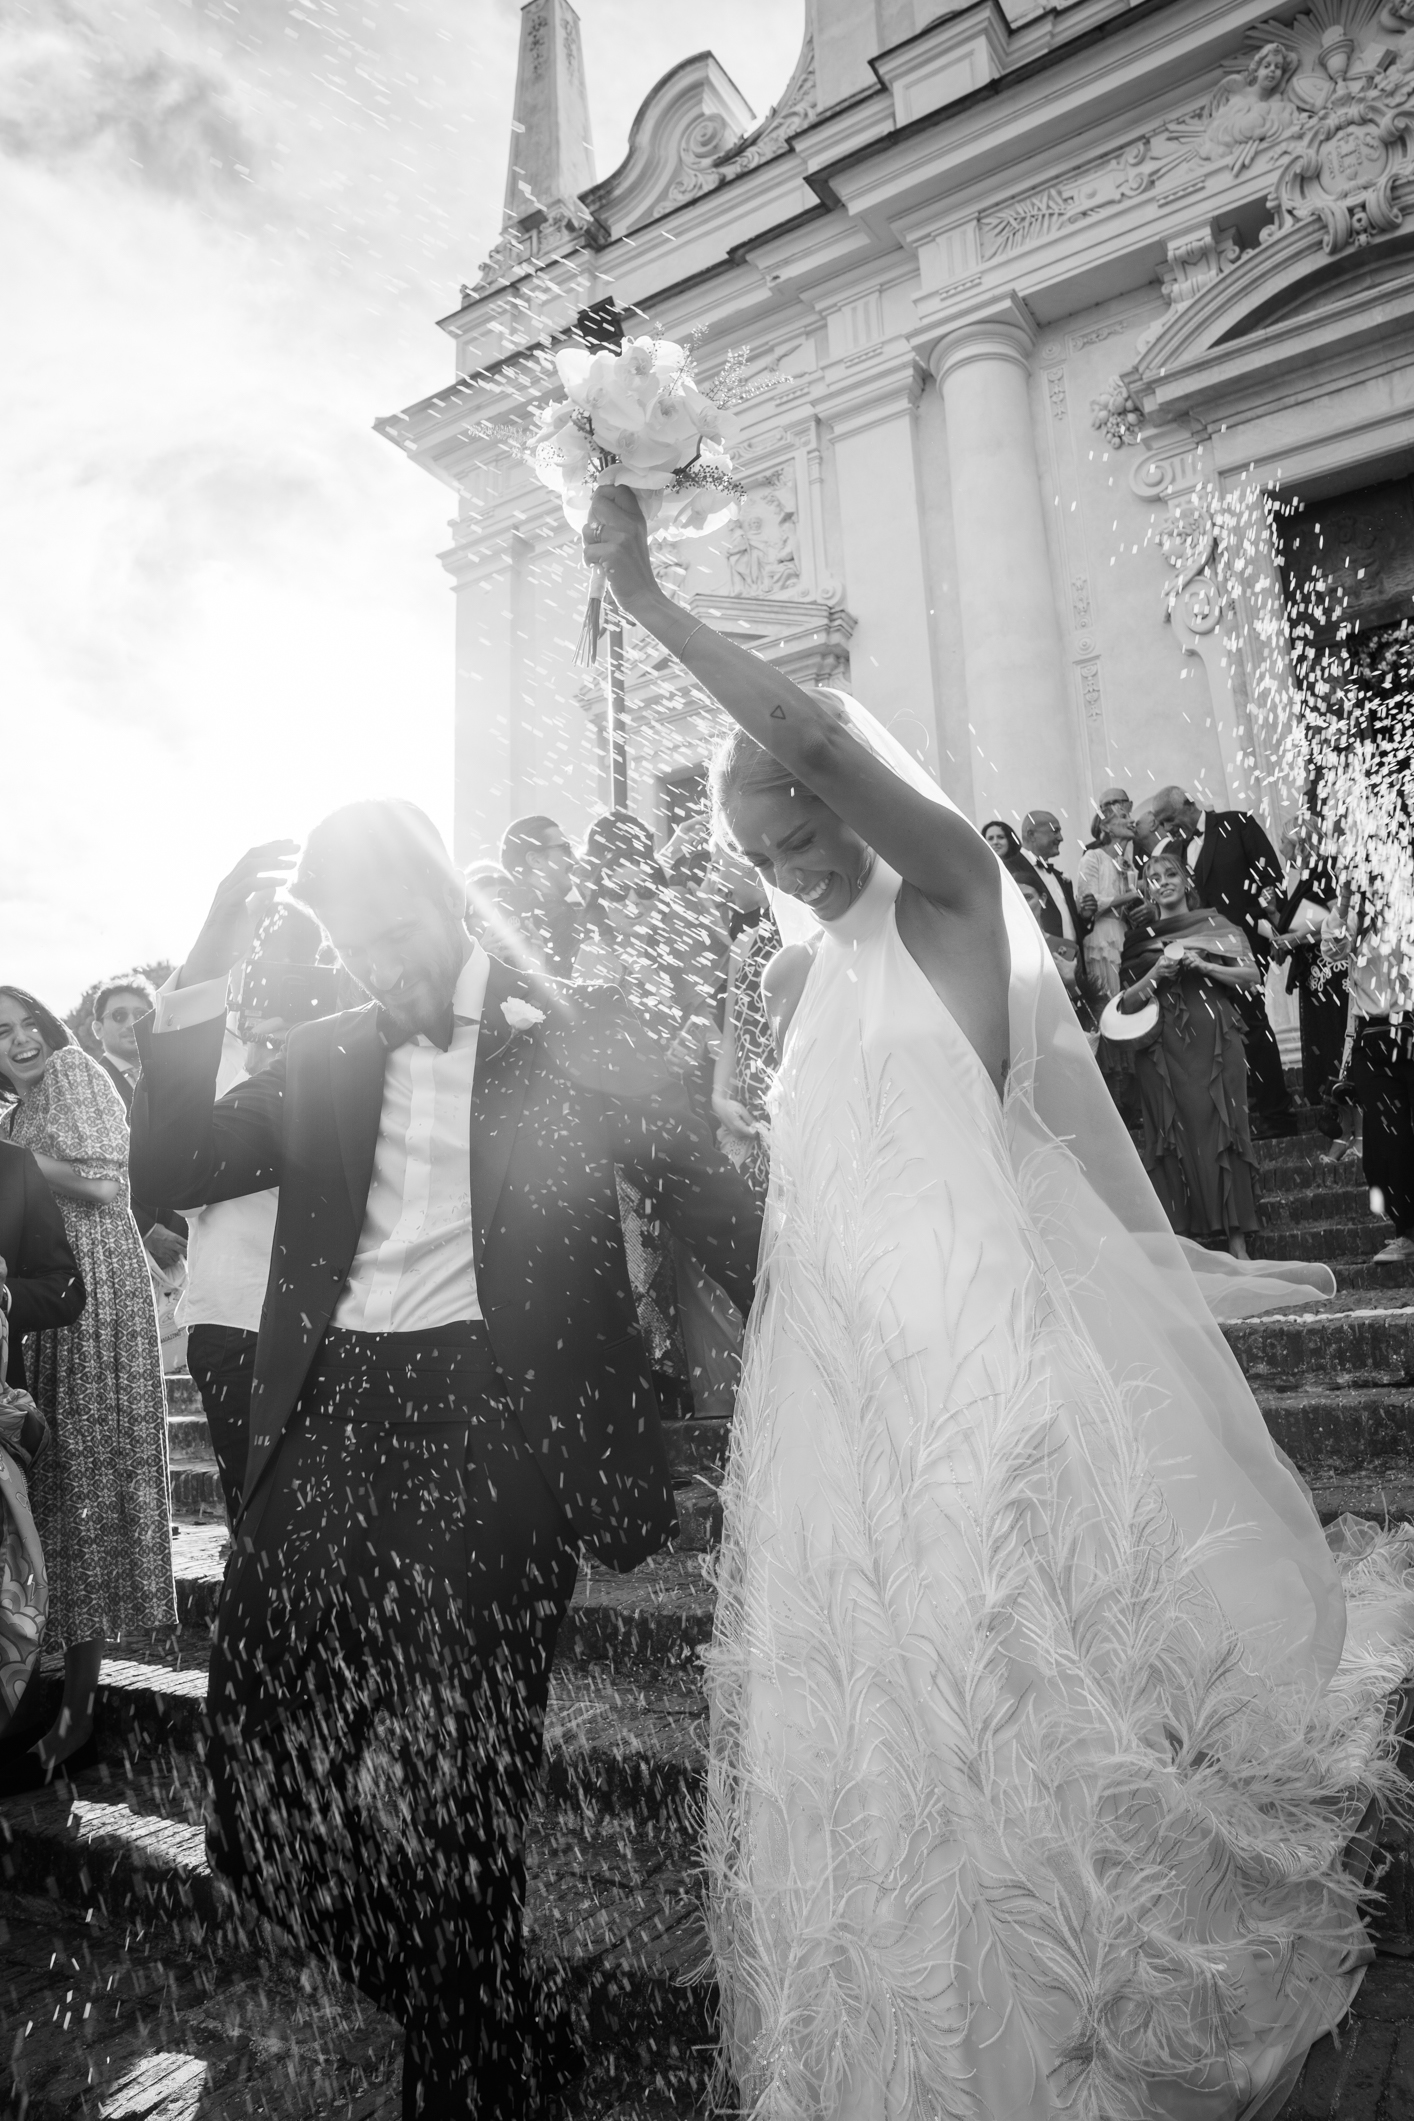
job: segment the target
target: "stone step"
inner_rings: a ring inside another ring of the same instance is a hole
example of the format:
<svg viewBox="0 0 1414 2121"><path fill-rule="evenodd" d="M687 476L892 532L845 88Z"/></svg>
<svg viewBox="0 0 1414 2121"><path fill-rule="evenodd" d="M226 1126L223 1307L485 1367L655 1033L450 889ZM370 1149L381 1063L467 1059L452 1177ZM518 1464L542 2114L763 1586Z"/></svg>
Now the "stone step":
<svg viewBox="0 0 1414 2121"><path fill-rule="evenodd" d="M185 1412L168 1414L167 1427L169 1457L173 1460L202 1460L214 1464L215 1456L208 1423L204 1413L199 1409L195 1414Z"/></svg>
<svg viewBox="0 0 1414 2121"><path fill-rule="evenodd" d="M669 1462L675 1481L685 1481L698 1474L717 1480L725 1463L731 1421L723 1416L664 1422L663 1428Z"/></svg>
<svg viewBox="0 0 1414 2121"><path fill-rule="evenodd" d="M1248 1239L1253 1257L1284 1258L1327 1263L1335 1267L1347 1261L1353 1264L1369 1263L1375 1254L1394 1234L1393 1225L1367 1216L1362 1220L1333 1223L1301 1223L1260 1229Z"/></svg>
<svg viewBox="0 0 1414 2121"><path fill-rule="evenodd" d="M1362 1470L1350 1471L1340 1467L1303 1467L1321 1523L1326 1524L1345 1514L1394 1525L1414 1521L1414 1459L1407 1455Z"/></svg>
<svg viewBox="0 0 1414 2121"><path fill-rule="evenodd" d="M1254 1389L1295 1390L1333 1386L1370 1386L1396 1384L1414 1376L1414 1292L1407 1285L1387 1293L1350 1291L1321 1306L1294 1303L1290 1312L1233 1322L1222 1329Z"/></svg>
<svg viewBox="0 0 1414 2121"><path fill-rule="evenodd" d="M1411 1270L1411 1262L1376 1263L1372 1258L1361 1261L1337 1261L1332 1263L1337 1282L1338 1292L1401 1291L1407 1287Z"/></svg>
<svg viewBox="0 0 1414 2121"><path fill-rule="evenodd" d="M1263 1183L1260 1206L1264 1224L1269 1228L1278 1228L1291 1224L1330 1223L1375 1225L1370 1208L1368 1190L1363 1184L1322 1183L1315 1173L1304 1174L1311 1182L1303 1186L1284 1187L1279 1191Z"/></svg>
<svg viewBox="0 0 1414 2121"><path fill-rule="evenodd" d="M705 1701L693 1661L675 1657L664 1675L641 1666L626 1673L605 1663L558 1662L552 1676L545 1732L545 1791L548 1798L593 1815L654 1820L685 1812L700 1800L705 1758ZM105 1659L101 1670L96 1722L100 1760L112 1785L149 1784L159 1776L171 1806L180 1794L192 1819L200 1819L207 1696L206 1656L199 1652L179 1668L127 1659ZM44 1680L57 1710L60 1683L57 1659Z"/></svg>
<svg viewBox="0 0 1414 2121"><path fill-rule="evenodd" d="M215 1459L170 1456L169 1461L170 1505L173 1518L198 1525L209 1521L225 1523L225 1505Z"/></svg>
<svg viewBox="0 0 1414 2121"><path fill-rule="evenodd" d="M1258 1401L1272 1437L1310 1480L1313 1468L1341 1467L1356 1475L1379 1463L1414 1455L1414 1382L1407 1385L1337 1391L1299 1390L1288 1393L1258 1391Z"/></svg>
<svg viewBox="0 0 1414 2121"><path fill-rule="evenodd" d="M0 2008L16 2113L34 2121L233 2121L400 2121L402 2036L394 2021L320 1965L266 1951L229 1952L219 1960L170 1929L107 1920L38 1896L0 1893ZM669 2121L705 2121L710 2057L701 2050L700 2027L675 2031L670 2010L661 2027L640 2028L636 2037L591 2046L588 2070L565 2099L544 2112L544 2121ZM670 1940L660 1939L655 1957L658 1987L663 1992L674 1966ZM605 1895L602 1920L614 1905Z"/></svg>
<svg viewBox="0 0 1414 2121"><path fill-rule="evenodd" d="M531 1959L548 1994L572 2010L582 2034L593 2042L703 2043L710 2038L710 1986L702 1973L707 1956L697 1864L680 1824L644 1826L625 1818L591 1819L575 1808L545 1801L532 1820L527 1846L527 1934ZM282 1934L251 1923L207 1861L202 1826L188 1796L162 1776L119 1779L100 1766L68 1785L0 1803L0 1894L36 1896L89 1915L104 1925L137 1925L139 1935L165 1929L179 1950L199 1952L221 1981L257 1947L270 1973L301 1969L304 1956Z"/></svg>
<svg viewBox="0 0 1414 2121"><path fill-rule="evenodd" d="M1313 1159L1330 1148L1329 1137L1312 1127L1303 1126L1293 1135L1253 1141L1255 1159L1261 1167L1283 1163L1290 1160Z"/></svg>

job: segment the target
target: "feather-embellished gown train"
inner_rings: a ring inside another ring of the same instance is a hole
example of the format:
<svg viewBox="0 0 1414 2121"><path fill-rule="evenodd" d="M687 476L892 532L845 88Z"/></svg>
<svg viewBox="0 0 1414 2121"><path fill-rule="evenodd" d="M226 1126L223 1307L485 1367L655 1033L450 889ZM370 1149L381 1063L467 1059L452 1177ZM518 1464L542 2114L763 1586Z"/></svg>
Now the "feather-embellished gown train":
<svg viewBox="0 0 1414 2121"><path fill-rule="evenodd" d="M727 1473L716 1632L707 1670L712 1719L707 1828L711 1937L722 1992L724 2052L746 2113L762 2121L1028 2121L1069 2114L1091 2121L1220 2121L1276 2115L1311 2043L1341 2017L1370 1955L1346 1850L1373 1790L1394 1787L1386 1702L1410 1666L1412 1551L1399 1539L1347 1525L1337 1569L1300 1483L1271 1445L1241 1374L1217 1334L1166 1374L1133 1358L1161 1332L1124 1293L1135 1249L1117 1229L1081 1258L1074 1237L1074 1159L1038 1122L1023 1079L1002 1097L897 934L895 876L881 863L851 913L825 930L790 1033L775 1098L768 1228Z"/></svg>

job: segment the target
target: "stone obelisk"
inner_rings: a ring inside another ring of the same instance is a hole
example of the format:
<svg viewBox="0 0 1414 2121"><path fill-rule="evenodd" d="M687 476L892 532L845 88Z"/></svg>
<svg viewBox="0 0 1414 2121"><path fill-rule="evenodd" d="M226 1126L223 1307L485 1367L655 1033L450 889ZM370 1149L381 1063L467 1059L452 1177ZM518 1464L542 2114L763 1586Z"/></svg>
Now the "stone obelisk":
<svg viewBox="0 0 1414 2121"><path fill-rule="evenodd" d="M569 0L527 0L521 14L518 63L504 211L506 227L565 217L572 223L585 218L577 200L596 181L579 18Z"/></svg>

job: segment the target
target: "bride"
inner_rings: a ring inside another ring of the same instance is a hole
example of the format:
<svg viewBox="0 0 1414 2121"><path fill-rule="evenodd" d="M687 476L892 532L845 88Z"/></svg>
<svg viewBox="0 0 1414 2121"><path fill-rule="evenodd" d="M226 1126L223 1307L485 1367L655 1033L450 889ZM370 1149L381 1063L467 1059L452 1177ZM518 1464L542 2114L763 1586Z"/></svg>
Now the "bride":
<svg viewBox="0 0 1414 2121"><path fill-rule="evenodd" d="M1387 1702L1414 1660L1414 1544L1349 1523L1333 1554L1299 1478L1276 1448L1120 1125L1035 925L987 844L862 709L832 712L657 590L637 501L613 488L597 496L584 543L623 607L682 662L740 724L713 771L720 821L814 941L779 960L771 994L783 1026L766 1239L732 1439L709 1686L712 1718L706 1850L726 2060L756 2121L1035 2121L1061 2114L1091 2121L1217 2121L1276 2116L1311 2044L1346 2011L1369 1955L1352 1844L1369 1801L1397 1787Z"/></svg>

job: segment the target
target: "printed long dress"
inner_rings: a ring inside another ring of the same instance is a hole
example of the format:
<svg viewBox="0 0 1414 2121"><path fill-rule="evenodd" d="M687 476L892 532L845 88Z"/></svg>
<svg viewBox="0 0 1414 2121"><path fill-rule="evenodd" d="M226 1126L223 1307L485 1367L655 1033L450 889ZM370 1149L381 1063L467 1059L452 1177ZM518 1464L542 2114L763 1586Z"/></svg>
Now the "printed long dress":
<svg viewBox="0 0 1414 2121"><path fill-rule="evenodd" d="M147 1257L130 1210L127 1173L128 1127L121 1100L102 1069L75 1044L54 1053L38 1086L9 1114L9 1136L40 1154L70 1162L84 1178L119 1180L120 1194L108 1204L55 1195L88 1292L86 1307L74 1325L29 1338L25 1364L33 1396L51 1425L51 1442L30 1480L31 1503L45 1559L50 1597L46 1652L86 1642L130 1643L177 1625L171 1550L166 1413L156 1312Z"/></svg>
<svg viewBox="0 0 1414 2121"><path fill-rule="evenodd" d="M1085 1258L1072 1285L1063 1233L1075 1168L1063 1144L1041 1142L1024 1080L1002 1096L900 939L893 911L899 880L880 864L854 909L825 928L787 1039L776 1093L768 1221L727 1470L715 1633L708 1664L711 1734L705 1847L726 2059L749 2121L1229 2121L1275 2116L1312 2041L1340 2020L1370 1953L1344 1852L1391 1757L1383 1702L1410 1668L1412 1540L1354 1527L1343 1562L1345 1649L1325 1682L1288 1662L1287 1628L1325 1609L1310 1587L1335 1578L1310 1501L1280 1462L1225 1347L1188 1373L1233 1394L1233 1421L1210 1430L1180 1393L1117 1358L1137 1326L1125 1306L1104 1356L1093 1326L1127 1268Z"/></svg>

